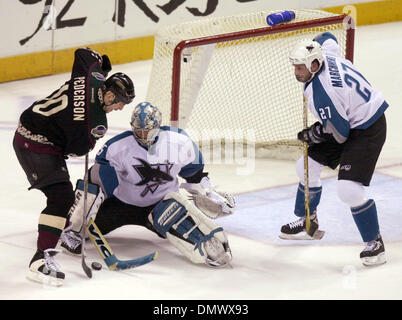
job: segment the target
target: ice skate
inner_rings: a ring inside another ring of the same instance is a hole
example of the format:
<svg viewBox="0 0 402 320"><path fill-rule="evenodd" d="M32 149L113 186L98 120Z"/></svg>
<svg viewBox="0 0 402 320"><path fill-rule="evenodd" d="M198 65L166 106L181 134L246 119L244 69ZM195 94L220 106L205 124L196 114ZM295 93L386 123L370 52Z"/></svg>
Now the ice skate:
<svg viewBox="0 0 402 320"><path fill-rule="evenodd" d="M27 277L28 279L36 282L54 286L61 286L65 277L64 273L60 271L60 266L56 262L54 258L56 254L60 252L60 250L53 249L49 249L43 250L38 249L32 259L30 263L28 272Z"/></svg>
<svg viewBox="0 0 402 320"><path fill-rule="evenodd" d="M386 263L385 249L383 241L381 235L378 235L376 239L372 241L368 242L365 248L360 254L360 258L362 261L363 265L368 266L380 265Z"/></svg>
<svg viewBox="0 0 402 320"><path fill-rule="evenodd" d="M325 232L318 229L319 226L316 211L310 216L310 234L312 235L307 234L306 229L306 218L302 217L297 220L282 226L281 231L279 238L287 240L320 240L323 236Z"/></svg>
<svg viewBox="0 0 402 320"><path fill-rule="evenodd" d="M79 234L67 228L67 229L62 232L60 239L60 245L63 249L63 251L64 251L75 256L79 255L81 254L82 246L82 240Z"/></svg>

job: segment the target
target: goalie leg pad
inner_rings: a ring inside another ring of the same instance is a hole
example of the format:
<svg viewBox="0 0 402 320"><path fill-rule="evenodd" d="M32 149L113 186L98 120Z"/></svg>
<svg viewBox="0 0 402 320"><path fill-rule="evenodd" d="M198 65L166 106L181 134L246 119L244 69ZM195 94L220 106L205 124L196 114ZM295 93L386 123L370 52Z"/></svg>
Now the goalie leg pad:
<svg viewBox="0 0 402 320"><path fill-rule="evenodd" d="M218 226L208 218L191 202L179 193L173 192L166 195L164 199L154 207L151 213L153 224L158 233L169 240L181 252L191 261L195 263L205 263L210 266L217 267L224 267L229 263L232 257L227 238L223 228Z"/></svg>
<svg viewBox="0 0 402 320"><path fill-rule="evenodd" d="M79 233L82 229L82 225L84 212L84 180L79 179L77 181L75 193L75 199L74 203L70 209L69 213L70 219L70 223L69 230ZM104 200L104 195L100 187L96 184L88 183L87 205L86 220L87 223L91 217L95 220L95 218L100 206Z"/></svg>

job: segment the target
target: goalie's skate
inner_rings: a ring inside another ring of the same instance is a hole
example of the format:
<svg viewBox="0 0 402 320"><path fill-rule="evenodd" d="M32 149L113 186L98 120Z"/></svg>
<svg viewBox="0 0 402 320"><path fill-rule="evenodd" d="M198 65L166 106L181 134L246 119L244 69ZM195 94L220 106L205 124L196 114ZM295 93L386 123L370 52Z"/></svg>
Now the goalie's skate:
<svg viewBox="0 0 402 320"><path fill-rule="evenodd" d="M60 267L59 266L54 259L55 255L61 251L54 249L40 250L39 248L30 262L28 273L27 276L28 279L36 282L54 286L61 286L65 277L64 273L60 271Z"/></svg>
<svg viewBox="0 0 402 320"><path fill-rule="evenodd" d="M82 246L82 240L79 234L71 230L65 229L61 235L60 240L60 246L63 248L63 252L64 251L75 256L79 256L81 254Z"/></svg>
<svg viewBox="0 0 402 320"><path fill-rule="evenodd" d="M310 235L306 231L306 220L304 216L295 221L282 226L281 231L279 238L287 240L320 240L326 232L318 229L319 226L316 212L310 216Z"/></svg>
<svg viewBox="0 0 402 320"><path fill-rule="evenodd" d="M376 239L372 241L368 242L365 248L360 254L360 258L362 261L363 265L368 266L380 265L386 263L385 249L383 241L381 235L378 235Z"/></svg>
<svg viewBox="0 0 402 320"><path fill-rule="evenodd" d="M203 246L205 250L206 254L206 264L212 267L216 267L220 268L230 266L230 262L232 258L232 255L230 249L224 245L215 238L211 238L211 239L205 242Z"/></svg>

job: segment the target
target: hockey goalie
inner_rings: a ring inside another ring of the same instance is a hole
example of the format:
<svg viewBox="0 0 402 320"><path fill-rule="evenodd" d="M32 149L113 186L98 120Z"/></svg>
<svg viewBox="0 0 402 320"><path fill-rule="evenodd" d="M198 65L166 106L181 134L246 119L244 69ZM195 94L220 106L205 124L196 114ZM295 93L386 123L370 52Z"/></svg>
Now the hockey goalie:
<svg viewBox="0 0 402 320"><path fill-rule="evenodd" d="M233 213L235 208L235 198L229 193L215 190L205 171L202 154L194 142L180 129L161 126L162 115L157 107L148 102L142 102L134 108L131 119L132 130L124 132L110 139L98 152L95 164L90 168L89 177L87 222L92 217L103 235L125 225L138 225L146 227L171 243L193 263L204 263L212 267L226 267L233 258L225 231L212 220ZM75 202L70 211L70 224L63 232L61 238L61 246L70 253L81 254L82 243L78 234L81 230L83 218L83 198L84 182L80 179L77 183ZM179 185L178 177L183 178L186 182Z"/></svg>

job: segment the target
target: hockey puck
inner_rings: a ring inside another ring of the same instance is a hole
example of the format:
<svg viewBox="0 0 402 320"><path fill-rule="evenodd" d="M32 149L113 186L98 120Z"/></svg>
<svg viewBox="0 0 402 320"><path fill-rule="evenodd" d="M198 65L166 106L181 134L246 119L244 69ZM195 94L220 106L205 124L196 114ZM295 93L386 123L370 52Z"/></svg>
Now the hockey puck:
<svg viewBox="0 0 402 320"><path fill-rule="evenodd" d="M100 270L102 269L102 265L100 263L96 262L92 262L91 266L93 270Z"/></svg>

